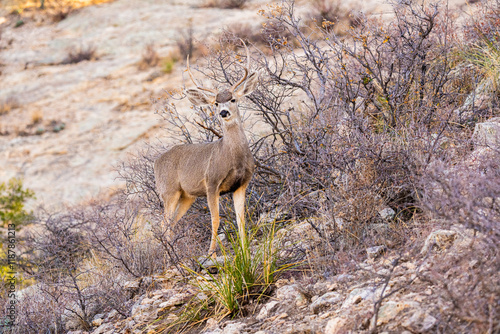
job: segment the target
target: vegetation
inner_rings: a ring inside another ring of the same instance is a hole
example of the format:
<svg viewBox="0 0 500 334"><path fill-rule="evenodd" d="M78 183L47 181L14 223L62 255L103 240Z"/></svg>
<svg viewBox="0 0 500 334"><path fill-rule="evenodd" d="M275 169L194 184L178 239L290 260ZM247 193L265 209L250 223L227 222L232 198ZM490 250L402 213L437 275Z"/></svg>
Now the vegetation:
<svg viewBox="0 0 500 334"><path fill-rule="evenodd" d="M473 128L479 121L500 115L498 94L500 31L498 4L487 2L462 30L445 8L411 2L393 4L394 16L388 23L361 14L349 20L333 17L325 2L314 25L298 16L293 1L287 0L259 12L266 20L261 34L267 50L251 55L255 71L259 71L261 86L248 98L246 117L260 129L249 129L251 146L258 168L249 189L249 219L258 223L274 213L273 224L254 226L246 243L240 241L228 223L223 227L228 243L220 242L221 262L214 264L218 273L199 273L199 257L207 250L209 213L205 201L197 201L177 227L163 224L163 207L155 188L152 163L164 147L148 147L117 170L128 187L109 201L98 200L90 205L38 218L38 231L29 238L30 275L37 280L37 295L20 314L19 332L59 332L67 328L65 317L69 312L82 324L81 328L90 328L93 315L113 309L126 319L127 293L123 281L154 275L166 267L176 267L206 298L195 300L180 310L185 313L170 328L184 329L187 322L203 322L209 315L218 318L241 315L248 300L263 298L269 293L278 275L304 259L314 274L326 278L349 271L351 265L364 259L366 247L382 245L399 254L415 258L420 266L426 261L421 253L423 238L430 229L458 226L473 231L474 243L469 250L438 263L430 263L417 273L419 280L431 282L439 296L452 306L440 309L436 332L494 332L498 329L500 257L498 253L500 205L499 151L470 142ZM157 102L158 111L167 119L173 140L186 143L216 140L222 131L210 108L196 108L197 117L187 117L176 109L175 100L184 96L173 92L170 100ZM236 44L238 32L226 33L203 61L201 74L219 86L233 84L243 73L238 63L245 60ZM304 243L277 245L276 230L300 223L307 223L321 240L308 249ZM192 54L192 29L178 47L184 56ZM221 204L221 219L234 222L234 213L224 197ZM386 218L379 212L389 208L396 214ZM460 270L468 275L450 280ZM334 24L348 25L341 29L331 29ZM470 160L471 146L475 144L474 159ZM381 299L374 304L375 312L381 304ZM283 260L281 250L289 255ZM255 34L246 35L256 41Z"/></svg>

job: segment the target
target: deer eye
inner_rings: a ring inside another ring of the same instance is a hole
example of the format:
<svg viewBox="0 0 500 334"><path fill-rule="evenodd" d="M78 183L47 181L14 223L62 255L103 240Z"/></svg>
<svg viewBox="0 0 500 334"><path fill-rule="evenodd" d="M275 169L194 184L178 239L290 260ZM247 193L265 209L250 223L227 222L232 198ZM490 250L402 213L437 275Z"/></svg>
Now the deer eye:
<svg viewBox="0 0 500 334"><path fill-rule="evenodd" d="M216 102L215 105L217 108L219 104Z"/></svg>
<svg viewBox="0 0 500 334"><path fill-rule="evenodd" d="M234 103L237 101L234 99L232 99L231 102Z"/></svg>

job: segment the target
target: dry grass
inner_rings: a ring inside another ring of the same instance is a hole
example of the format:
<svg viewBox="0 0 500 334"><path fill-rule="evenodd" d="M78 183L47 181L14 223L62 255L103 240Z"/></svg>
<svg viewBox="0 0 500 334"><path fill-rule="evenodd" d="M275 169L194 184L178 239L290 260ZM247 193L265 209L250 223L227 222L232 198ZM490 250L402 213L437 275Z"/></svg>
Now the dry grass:
<svg viewBox="0 0 500 334"><path fill-rule="evenodd" d="M19 108L20 105L18 100L17 98L13 96L10 96L5 99L6 100L0 101L0 116L3 115L7 114L13 110L14 109Z"/></svg>
<svg viewBox="0 0 500 334"><path fill-rule="evenodd" d="M202 7L211 8L232 9L240 9L244 8L244 7L249 0L206 0L202 5Z"/></svg>
<svg viewBox="0 0 500 334"><path fill-rule="evenodd" d="M36 111L32 111L30 115L31 120L31 124L34 125L39 124L43 119L43 112L40 110L34 110Z"/></svg>
<svg viewBox="0 0 500 334"><path fill-rule="evenodd" d="M96 53L96 49L94 46L90 45L85 47L84 46L80 46L77 48L68 51L68 53L66 57L61 63L62 64L75 64L84 61L88 61L95 60L97 57Z"/></svg>
<svg viewBox="0 0 500 334"><path fill-rule="evenodd" d="M157 52L154 44L147 44L144 49L143 54L142 52L142 57L138 65L139 70L145 70L151 67L154 67L158 65L160 61L160 58Z"/></svg>

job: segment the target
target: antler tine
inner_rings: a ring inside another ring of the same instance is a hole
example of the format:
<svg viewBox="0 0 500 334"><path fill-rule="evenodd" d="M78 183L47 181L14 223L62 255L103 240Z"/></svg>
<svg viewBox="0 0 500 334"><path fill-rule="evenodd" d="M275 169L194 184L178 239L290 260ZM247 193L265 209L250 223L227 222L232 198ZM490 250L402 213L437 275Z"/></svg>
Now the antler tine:
<svg viewBox="0 0 500 334"><path fill-rule="evenodd" d="M198 89L206 91L211 93L215 95L217 95L217 90L213 89L203 88L205 87L199 86L198 86L190 69L189 60L189 54L187 57L187 70L192 81Z"/></svg>
<svg viewBox="0 0 500 334"><path fill-rule="evenodd" d="M248 72L250 68L250 54L249 50L244 41L240 38L241 41L246 50L247 58L247 67L242 66L244 65L237 64L240 65L245 70L245 74L242 79L235 84L230 88L230 92L232 92L241 84L245 81L248 75Z"/></svg>

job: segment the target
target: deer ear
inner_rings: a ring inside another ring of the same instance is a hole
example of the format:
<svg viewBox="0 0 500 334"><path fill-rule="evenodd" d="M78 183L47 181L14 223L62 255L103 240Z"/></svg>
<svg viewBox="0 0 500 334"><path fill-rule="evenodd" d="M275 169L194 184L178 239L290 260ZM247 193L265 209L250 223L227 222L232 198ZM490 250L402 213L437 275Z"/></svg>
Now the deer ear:
<svg viewBox="0 0 500 334"><path fill-rule="evenodd" d="M242 85L238 86L234 94L239 98L246 96L252 93L257 85L259 76L257 72L254 72L250 74Z"/></svg>
<svg viewBox="0 0 500 334"><path fill-rule="evenodd" d="M205 94L199 90L197 89L188 89L184 91L190 102L197 106L201 106L213 104L214 100L214 97L210 98Z"/></svg>

